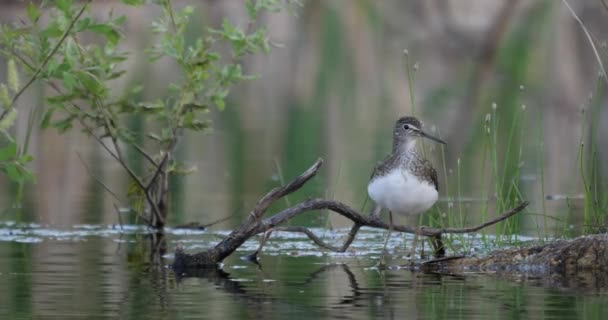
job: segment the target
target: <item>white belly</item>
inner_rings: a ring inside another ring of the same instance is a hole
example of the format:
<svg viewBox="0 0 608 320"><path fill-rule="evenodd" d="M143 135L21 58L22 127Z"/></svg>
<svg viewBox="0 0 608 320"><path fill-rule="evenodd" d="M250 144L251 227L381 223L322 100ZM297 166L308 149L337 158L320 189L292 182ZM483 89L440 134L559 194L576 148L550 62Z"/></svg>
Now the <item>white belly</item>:
<svg viewBox="0 0 608 320"><path fill-rule="evenodd" d="M375 178L368 186L368 193L371 199L377 204L397 214L408 215L414 215L422 213L429 209L438 200L438 193L433 185L425 181L420 180L415 176L404 170L394 170L386 176Z"/></svg>

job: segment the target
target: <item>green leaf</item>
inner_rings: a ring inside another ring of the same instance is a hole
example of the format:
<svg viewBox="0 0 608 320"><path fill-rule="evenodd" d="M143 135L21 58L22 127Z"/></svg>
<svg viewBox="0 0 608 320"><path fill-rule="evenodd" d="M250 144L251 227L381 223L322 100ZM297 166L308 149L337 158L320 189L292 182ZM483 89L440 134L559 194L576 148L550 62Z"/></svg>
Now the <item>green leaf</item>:
<svg viewBox="0 0 608 320"><path fill-rule="evenodd" d="M227 89L220 91L212 95L211 99L218 109L218 110L223 111L225 108L225 98L227 97L229 90Z"/></svg>
<svg viewBox="0 0 608 320"><path fill-rule="evenodd" d="M246 2L246 6L249 18L254 21L257 19L258 10L255 5L253 0L247 0Z"/></svg>
<svg viewBox="0 0 608 320"><path fill-rule="evenodd" d="M20 172L22 181L21 179L20 183L21 182L27 181L31 181L35 180L35 177L27 168L23 167L17 167L17 170Z"/></svg>
<svg viewBox="0 0 608 320"><path fill-rule="evenodd" d="M50 126L51 122L55 109L56 108L50 108L46 110L43 116L41 123L41 127L44 129L48 128Z"/></svg>
<svg viewBox="0 0 608 320"><path fill-rule="evenodd" d="M6 130L11 127L14 123L16 119L17 115L17 111L15 108L11 108L8 112L0 122L0 130Z"/></svg>
<svg viewBox="0 0 608 320"><path fill-rule="evenodd" d="M112 26L107 24L94 24L96 25L90 25L87 29L91 31L102 35L105 36L109 43L113 46L117 44L121 37L120 33Z"/></svg>
<svg viewBox="0 0 608 320"><path fill-rule="evenodd" d="M20 163L25 164L31 162L33 160L33 156L28 154L25 154L18 160Z"/></svg>
<svg viewBox="0 0 608 320"><path fill-rule="evenodd" d="M63 32L57 21L52 21L47 27L47 28L41 31L41 36L44 38L57 38L61 36L62 36Z"/></svg>
<svg viewBox="0 0 608 320"><path fill-rule="evenodd" d="M121 0L121 2L125 3L125 4L133 6L137 6L142 4L146 1L144 0Z"/></svg>
<svg viewBox="0 0 608 320"><path fill-rule="evenodd" d="M81 51L77 42L72 38L67 38L64 43L64 55L65 61L71 64L75 61L79 61L81 57Z"/></svg>
<svg viewBox="0 0 608 320"><path fill-rule="evenodd" d="M63 133L72 128L72 123L75 118L74 114L69 116L63 119L53 122L52 124L59 132Z"/></svg>
<svg viewBox="0 0 608 320"><path fill-rule="evenodd" d="M12 181L17 182L22 182L24 179L17 167L18 166L14 163L7 163L4 168L5 171L8 176Z"/></svg>
<svg viewBox="0 0 608 320"><path fill-rule="evenodd" d="M9 145L3 148L0 148L0 161L3 162L13 159L16 156L17 152L17 147L16 143L10 143Z"/></svg>
<svg viewBox="0 0 608 320"><path fill-rule="evenodd" d="M20 86L19 73L18 73L15 61L12 59L10 59L7 64L7 78L9 87L13 92L17 92L20 90Z"/></svg>
<svg viewBox="0 0 608 320"><path fill-rule="evenodd" d="M191 119L193 120L185 121L184 124L184 128L186 128L195 131L202 131L207 129L210 128L210 122L208 121L196 119Z"/></svg>
<svg viewBox="0 0 608 320"><path fill-rule="evenodd" d="M187 166L183 164L179 163L175 163L169 167L168 172L174 175L184 176L192 173L197 171L199 169L195 166Z"/></svg>
<svg viewBox="0 0 608 320"><path fill-rule="evenodd" d="M86 29L88 29L91 24L93 24L94 20L89 17L84 17L77 21L75 26L74 29L75 32L81 32Z"/></svg>
<svg viewBox="0 0 608 320"><path fill-rule="evenodd" d="M184 104L184 108L186 112L195 111L206 111L210 108L209 107L208 105L196 102L192 102L190 103Z"/></svg>
<svg viewBox="0 0 608 320"><path fill-rule="evenodd" d="M71 73L67 72L63 72L63 84L68 90L72 91L77 83L77 81L76 79Z"/></svg>
<svg viewBox="0 0 608 320"><path fill-rule="evenodd" d="M71 68L70 64L66 62L60 64L56 61L52 60L48 63L47 67L47 71L46 73L48 77L59 78L61 78L63 72L68 72Z"/></svg>
<svg viewBox="0 0 608 320"><path fill-rule="evenodd" d="M120 77L126 73L126 71L125 70L121 70L119 71L113 72L105 79L107 80L111 80L116 79Z"/></svg>
<svg viewBox="0 0 608 320"><path fill-rule="evenodd" d="M136 109L140 112L147 113L157 113L161 112L165 110L165 105L162 100L157 100L153 102L144 102L140 103L137 105L138 109Z"/></svg>
<svg viewBox="0 0 608 320"><path fill-rule="evenodd" d="M215 104L218 109L218 110L223 111L225 108L225 102L223 97L218 96L214 96L212 99L214 104Z"/></svg>
<svg viewBox="0 0 608 320"><path fill-rule="evenodd" d="M98 96L102 96L106 88L102 82L93 74L89 72L77 72L76 76L79 82L89 91L93 94Z"/></svg>
<svg viewBox="0 0 608 320"><path fill-rule="evenodd" d="M59 106L63 106L64 103L74 99L76 95L72 94L66 94L64 95L58 95L50 97L47 98L47 102L50 104Z"/></svg>
<svg viewBox="0 0 608 320"><path fill-rule="evenodd" d="M155 140L160 142L164 142L162 138L156 134L154 133L148 133L147 135L150 139Z"/></svg>
<svg viewBox="0 0 608 320"><path fill-rule="evenodd" d="M31 2L28 5L27 9L27 13L30 20L35 23L35 21L36 23L42 14L40 10Z"/></svg>
<svg viewBox="0 0 608 320"><path fill-rule="evenodd" d="M9 162L11 163L6 163L4 167L2 168L13 182L21 183L30 180L34 180L34 176L28 169L24 167L22 163L16 162Z"/></svg>
<svg viewBox="0 0 608 320"><path fill-rule="evenodd" d="M11 99L9 96L8 88L4 83L0 84L0 103L2 103L2 107L6 109L7 108L11 107L12 104Z"/></svg>
<svg viewBox="0 0 608 320"><path fill-rule="evenodd" d="M72 0L56 0L56 6L65 14L69 13L72 5Z"/></svg>

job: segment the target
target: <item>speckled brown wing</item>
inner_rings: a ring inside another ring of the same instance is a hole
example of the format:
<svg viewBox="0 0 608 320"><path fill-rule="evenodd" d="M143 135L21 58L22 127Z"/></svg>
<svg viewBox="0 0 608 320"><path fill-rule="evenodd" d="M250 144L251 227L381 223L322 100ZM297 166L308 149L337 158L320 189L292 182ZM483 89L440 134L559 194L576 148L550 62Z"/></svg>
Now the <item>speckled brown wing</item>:
<svg viewBox="0 0 608 320"><path fill-rule="evenodd" d="M378 163L377 164L374 168L370 177L370 181L374 179L376 177L385 175L389 169L393 164L396 160L396 157L393 155L389 155L382 161Z"/></svg>
<svg viewBox="0 0 608 320"><path fill-rule="evenodd" d="M411 160L416 162L410 168L411 172L415 175L420 179L426 181L434 186L437 191L439 191L438 186L438 182L437 173L430 162L428 160L416 157Z"/></svg>
<svg viewBox="0 0 608 320"><path fill-rule="evenodd" d="M424 166L425 170L427 170L429 174L427 175L430 179L434 186L437 191L439 191L438 182L437 172L436 171L432 165L428 160L424 160Z"/></svg>

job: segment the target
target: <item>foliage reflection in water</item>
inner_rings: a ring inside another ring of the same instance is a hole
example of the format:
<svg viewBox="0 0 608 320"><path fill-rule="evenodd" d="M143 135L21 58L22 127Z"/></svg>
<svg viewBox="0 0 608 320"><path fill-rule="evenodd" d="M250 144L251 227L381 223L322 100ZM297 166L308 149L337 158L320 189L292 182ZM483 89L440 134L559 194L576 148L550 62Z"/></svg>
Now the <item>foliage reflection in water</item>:
<svg viewBox="0 0 608 320"><path fill-rule="evenodd" d="M258 242L250 241L218 269L202 270L198 273L177 277L173 271L164 266L171 263L171 254L167 254L159 266L150 264L148 235L144 229L131 226L113 227L86 225L60 230L34 225L19 226L9 222L0 227L0 261L6 261L0 267L0 319L10 319L43 317L158 318L219 318L226 319L291 317L356 318L380 317L385 318L496 318L503 319L523 317L600 318L607 313L605 281L593 278L564 279L557 277L547 278L477 274L427 274L396 268L380 271L373 267L382 249L383 232L365 229L353 244L352 251L341 254L321 252L302 236L277 232L266 247L259 266L239 259L256 248ZM182 241L187 251L196 252L210 245L226 233L169 229L166 235L169 249ZM395 235L389 245L394 256L400 257L404 239ZM318 234L325 232L325 239L340 239L345 230L326 231L315 229ZM476 236L472 248L488 250ZM403 262L398 259L393 261L395 265Z"/></svg>

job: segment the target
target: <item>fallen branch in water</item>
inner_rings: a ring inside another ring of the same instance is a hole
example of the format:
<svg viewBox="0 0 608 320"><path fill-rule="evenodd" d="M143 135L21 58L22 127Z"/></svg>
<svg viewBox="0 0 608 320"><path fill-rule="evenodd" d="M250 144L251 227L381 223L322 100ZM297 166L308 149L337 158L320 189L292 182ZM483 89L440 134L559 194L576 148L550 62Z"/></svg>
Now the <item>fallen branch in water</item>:
<svg viewBox="0 0 608 320"><path fill-rule="evenodd" d="M330 251L343 252L347 250L361 227L365 226L388 230L390 225L377 218L362 214L349 206L338 201L323 199L309 199L281 211L270 217L263 219L264 215L272 203L281 198L300 189L303 185L316 175L323 162L320 158L306 171L286 185L273 189L258 201L243 223L219 243L206 251L194 254L186 254L180 246L176 249L174 265L175 270L206 267L220 262L232 253L246 241L256 235L265 233L259 249L251 257L255 258L265 242L273 231L279 231L298 232L307 235L315 244ZM326 243L309 229L304 227L284 227L280 225L305 212L326 209L333 211L351 220L354 224L346 239L341 246L336 246ZM527 206L529 202L525 201L516 207L502 214L491 220L474 227L460 228L423 228L419 230L419 235L431 237L440 243L441 235L449 233L467 233L476 231L504 220L520 212ZM393 225L392 230L414 234L419 228L407 226Z"/></svg>

